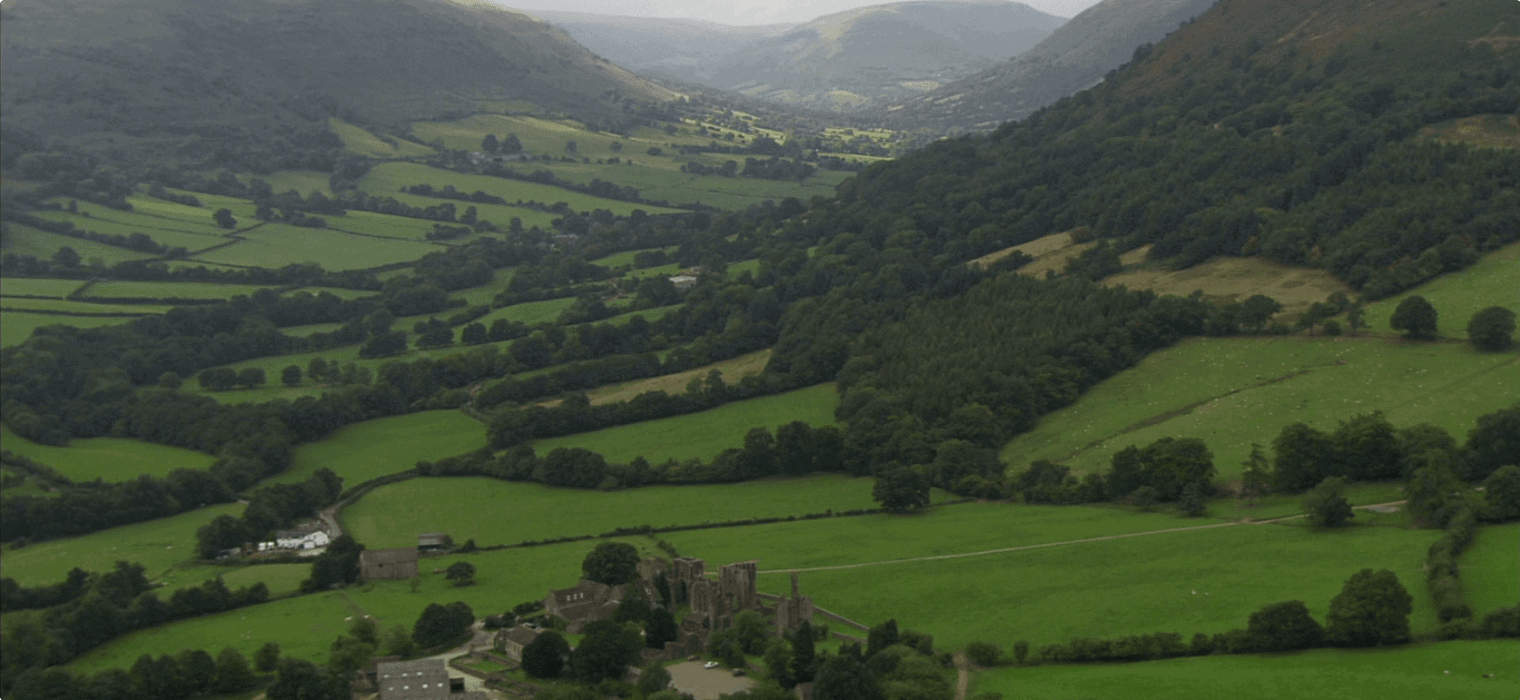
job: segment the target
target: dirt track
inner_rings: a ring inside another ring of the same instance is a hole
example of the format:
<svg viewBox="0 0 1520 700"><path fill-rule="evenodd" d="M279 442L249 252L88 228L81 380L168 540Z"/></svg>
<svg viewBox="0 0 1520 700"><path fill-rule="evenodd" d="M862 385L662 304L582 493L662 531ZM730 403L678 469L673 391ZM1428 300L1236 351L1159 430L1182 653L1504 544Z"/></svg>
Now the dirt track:
<svg viewBox="0 0 1520 700"><path fill-rule="evenodd" d="M1065 541L986 550L974 552L909 558L805 568L762 570L757 573L794 573L840 570L901 563L955 559L1052 547L1154 535L1248 525L1262 525L1303 518L1304 514L1259 521L1242 520L1234 522L1220 523L1096 537ZM1366 509L1403 504L1404 500L1393 502L1355 506L1354 509Z"/></svg>

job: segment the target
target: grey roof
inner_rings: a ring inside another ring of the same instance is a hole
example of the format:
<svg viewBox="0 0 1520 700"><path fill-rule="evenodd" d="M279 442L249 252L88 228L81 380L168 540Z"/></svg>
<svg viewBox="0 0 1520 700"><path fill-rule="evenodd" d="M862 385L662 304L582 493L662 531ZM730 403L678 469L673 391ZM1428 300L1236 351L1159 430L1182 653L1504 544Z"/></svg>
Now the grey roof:
<svg viewBox="0 0 1520 700"><path fill-rule="evenodd" d="M540 631L521 625L519 625L506 631L505 636L506 640L525 646L532 643L537 637Z"/></svg>
<svg viewBox="0 0 1520 700"><path fill-rule="evenodd" d="M418 558L416 549L409 547L373 550L365 550L361 552L361 563L370 564L392 564L410 561L415 562Z"/></svg>
<svg viewBox="0 0 1520 700"><path fill-rule="evenodd" d="M380 700L442 700L450 698L449 675L442 659L421 659L410 661L377 663L376 676Z"/></svg>

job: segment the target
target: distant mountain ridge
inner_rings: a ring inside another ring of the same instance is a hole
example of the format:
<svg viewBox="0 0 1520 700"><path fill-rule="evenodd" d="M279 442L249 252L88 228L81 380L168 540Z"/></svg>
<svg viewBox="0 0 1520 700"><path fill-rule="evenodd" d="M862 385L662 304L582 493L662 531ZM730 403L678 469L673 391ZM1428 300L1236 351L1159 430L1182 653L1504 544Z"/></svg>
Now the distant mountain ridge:
<svg viewBox="0 0 1520 700"><path fill-rule="evenodd" d="M235 3L188 0L12 0L3 4L3 108L8 128L19 127L44 136L123 143L136 139L200 139L245 143L254 135L261 139L318 138L331 116L373 124L399 126L413 120L474 112L522 102L592 117L615 114L617 108L604 98L613 94L644 100L668 100L675 95L591 54L564 33L530 17L475 0L241 0Z"/></svg>
<svg viewBox="0 0 1520 700"><path fill-rule="evenodd" d="M1065 20L1007 0L922 0L866 7L827 15L804 24L738 28L690 20L656 20L549 12L533 13L555 24L595 52L632 69L784 103L826 109L851 108L918 93L991 66L1036 45Z"/></svg>
<svg viewBox="0 0 1520 700"><path fill-rule="evenodd" d="M1129 61L1137 47L1160 40L1184 22L1207 11L1217 0L1105 0L1071 19L1030 50L1001 64L926 93L903 100L888 108L888 123L898 128L945 132L987 130L1009 120L1021 118L1057 100L1098 83L1107 72Z"/></svg>

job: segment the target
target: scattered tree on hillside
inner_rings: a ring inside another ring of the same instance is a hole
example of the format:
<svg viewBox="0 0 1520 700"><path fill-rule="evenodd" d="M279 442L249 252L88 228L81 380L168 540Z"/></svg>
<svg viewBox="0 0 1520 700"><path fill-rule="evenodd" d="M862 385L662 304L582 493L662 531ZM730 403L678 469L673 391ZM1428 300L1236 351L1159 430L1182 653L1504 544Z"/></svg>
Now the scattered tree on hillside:
<svg viewBox="0 0 1520 700"><path fill-rule="evenodd" d="M488 133L483 139L481 145L481 150L486 153L493 154L497 153L499 149L499 144L497 136L493 133Z"/></svg>
<svg viewBox="0 0 1520 700"><path fill-rule="evenodd" d="M1025 640L1019 640L1013 644L1013 651L1016 662L1022 666L1028 656L1029 648L1029 643Z"/></svg>
<svg viewBox="0 0 1520 700"><path fill-rule="evenodd" d="M1477 312L1466 325L1470 343L1479 350L1496 352L1508 349L1512 342L1516 325L1514 312L1500 306L1492 306Z"/></svg>
<svg viewBox="0 0 1520 700"><path fill-rule="evenodd" d="M350 685L347 679L341 675L320 670L311 663L300 659L284 658L279 662L277 679L268 688L265 694L269 700L347 700L350 696Z"/></svg>
<svg viewBox="0 0 1520 700"><path fill-rule="evenodd" d="M1520 519L1520 466L1508 465L1495 471L1483 482L1484 490L1484 498L1487 506L1484 518L1491 521L1504 522Z"/></svg>
<svg viewBox="0 0 1520 700"><path fill-rule="evenodd" d="M1437 311L1422 295L1411 295L1402 301L1396 308L1390 320L1391 329L1404 331L1406 338L1417 340L1432 340L1436 338L1438 317Z"/></svg>
<svg viewBox="0 0 1520 700"><path fill-rule="evenodd" d="M606 678L622 679L627 666L638 661L643 644L636 626L619 624L608 620L597 620L587 624L581 641L570 653L570 667L575 678L586 683L595 684Z"/></svg>
<svg viewBox="0 0 1520 700"><path fill-rule="evenodd" d="M1331 601L1325 631L1326 641L1333 646L1364 647L1407 643L1410 638L1408 616L1412 609L1412 597L1390 570L1363 569L1346 581L1341 592Z"/></svg>
<svg viewBox="0 0 1520 700"><path fill-rule="evenodd" d="M1312 526L1322 528L1338 527L1352 519L1355 516L1351 506L1345 497L1345 481L1339 477L1327 477L1304 497L1303 506L1307 514L1308 521Z"/></svg>
<svg viewBox="0 0 1520 700"><path fill-rule="evenodd" d="M295 386L300 384L302 380L302 371L299 365L293 364L285 367L281 373L281 382L286 386Z"/></svg>
<svg viewBox="0 0 1520 700"><path fill-rule="evenodd" d="M458 561L448 567L446 571L446 579L454 582L456 587L461 587L473 584L476 568L468 562L464 561Z"/></svg>
<svg viewBox="0 0 1520 700"><path fill-rule="evenodd" d="M1201 485L1197 482L1191 482L1184 489L1177 503L1178 510L1187 517L1199 517L1207 513L1207 498Z"/></svg>
<svg viewBox="0 0 1520 700"><path fill-rule="evenodd" d="M1443 527L1465 504L1462 493L1468 488L1452 471L1449 456L1443 452L1431 451L1425 455L1425 466L1415 470L1405 489L1408 512L1415 522L1432 527Z"/></svg>
<svg viewBox="0 0 1520 700"><path fill-rule="evenodd" d="M930 501L930 482L920 471L911 467L898 467L882 473L878 476L872 492L873 499L886 511L892 513L908 513L926 508Z"/></svg>
<svg viewBox="0 0 1520 700"><path fill-rule="evenodd" d="M1288 492L1301 492L1317 484L1324 478L1328 466L1334 464L1334 448L1329 436L1303 423L1295 423L1283 428L1273 442L1275 457L1273 478L1275 489Z"/></svg>
<svg viewBox="0 0 1520 700"><path fill-rule="evenodd" d="M228 646L223 649L216 659L216 668L211 690L219 694L234 694L250 688L257 680L246 658L234 647Z"/></svg>
<svg viewBox="0 0 1520 700"><path fill-rule="evenodd" d="M271 641L264 644L255 652L254 659L254 665L256 670L261 673L269 673L276 670L280 657L280 645L276 642Z"/></svg>
<svg viewBox="0 0 1520 700"><path fill-rule="evenodd" d="M620 585L631 581L636 577L639 558L637 549L632 545L620 542L604 542L599 544L584 558L582 563L583 577L589 580L609 585Z"/></svg>
<svg viewBox="0 0 1520 700"><path fill-rule="evenodd" d="M237 221L230 209L226 208L221 208L216 211L213 216L215 223L220 227L226 229L234 229L237 225Z"/></svg>
<svg viewBox="0 0 1520 700"><path fill-rule="evenodd" d="M1252 443L1252 451L1242 464L1240 496L1244 498L1248 505L1254 505L1256 499L1270 492L1271 475L1268 462L1260 444Z"/></svg>

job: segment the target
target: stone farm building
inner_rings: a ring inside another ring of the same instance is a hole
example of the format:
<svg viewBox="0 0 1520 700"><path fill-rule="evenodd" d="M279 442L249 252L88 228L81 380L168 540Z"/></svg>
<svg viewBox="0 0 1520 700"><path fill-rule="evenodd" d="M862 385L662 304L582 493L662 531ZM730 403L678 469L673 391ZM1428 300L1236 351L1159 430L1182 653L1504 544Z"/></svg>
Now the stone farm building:
<svg viewBox="0 0 1520 700"><path fill-rule="evenodd" d="M360 553L360 578L367 580L392 579L408 579L418 575L418 552L416 548L407 547L389 549L365 550Z"/></svg>
<svg viewBox="0 0 1520 700"><path fill-rule="evenodd" d="M381 662L376 666L376 681L379 691L378 700L488 700L484 692L460 692L453 690L454 686L463 689L463 678L451 679L442 659L422 659L409 661Z"/></svg>
<svg viewBox="0 0 1520 700"><path fill-rule="evenodd" d="M493 640L493 648L497 651L502 653L515 662L522 662L522 650L537 638L539 630L522 625L518 625L513 627L500 629L496 634Z"/></svg>
<svg viewBox="0 0 1520 700"><path fill-rule="evenodd" d="M563 589L551 590L543 602L546 613L568 621L567 632L578 634L588 622L610 619L625 595L626 586L609 586L609 585L583 579L574 587Z"/></svg>

